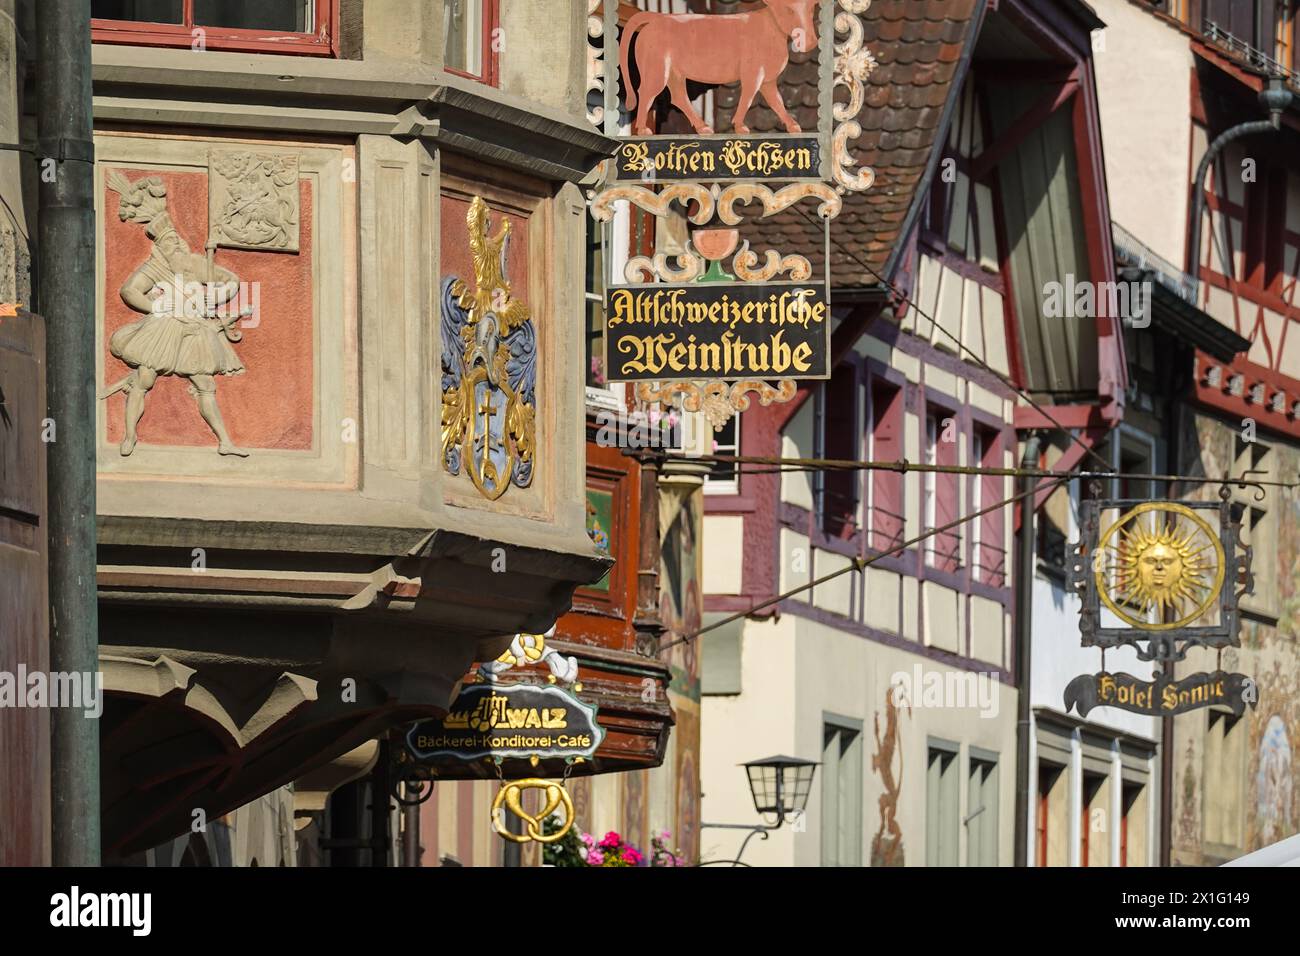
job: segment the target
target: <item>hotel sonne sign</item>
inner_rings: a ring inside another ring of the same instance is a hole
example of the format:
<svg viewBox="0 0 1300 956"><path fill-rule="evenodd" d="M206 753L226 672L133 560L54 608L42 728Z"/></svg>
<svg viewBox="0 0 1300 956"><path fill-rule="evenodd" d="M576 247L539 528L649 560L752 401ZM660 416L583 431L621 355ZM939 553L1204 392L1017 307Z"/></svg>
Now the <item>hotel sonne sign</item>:
<svg viewBox="0 0 1300 956"><path fill-rule="evenodd" d="M1256 707L1257 693L1254 681L1246 675L1218 671L1211 673L1195 673L1182 680L1171 680L1161 676L1154 681L1146 682L1126 673L1113 674L1108 672L1080 676L1071 681L1065 692L1066 710L1074 707L1083 718L1095 707L1106 706L1153 716L1170 716L1207 706L1221 706L1230 708L1236 716L1241 716L1247 704Z"/></svg>

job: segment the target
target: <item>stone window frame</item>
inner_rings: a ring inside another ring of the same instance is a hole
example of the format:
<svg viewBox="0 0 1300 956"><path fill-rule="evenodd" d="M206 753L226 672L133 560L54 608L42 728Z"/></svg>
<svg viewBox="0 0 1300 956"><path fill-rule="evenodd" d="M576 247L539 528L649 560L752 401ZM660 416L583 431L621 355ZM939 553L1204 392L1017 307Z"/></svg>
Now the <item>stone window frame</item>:
<svg viewBox="0 0 1300 956"><path fill-rule="evenodd" d="M145 46L186 47L196 50L197 30L203 30L203 49L214 51L264 53L334 57L339 56L339 11L342 0L314 0L314 29L310 32L297 33L199 25L194 25L194 0L182 0L182 24L174 24L91 18L92 41L96 43L129 44Z"/></svg>

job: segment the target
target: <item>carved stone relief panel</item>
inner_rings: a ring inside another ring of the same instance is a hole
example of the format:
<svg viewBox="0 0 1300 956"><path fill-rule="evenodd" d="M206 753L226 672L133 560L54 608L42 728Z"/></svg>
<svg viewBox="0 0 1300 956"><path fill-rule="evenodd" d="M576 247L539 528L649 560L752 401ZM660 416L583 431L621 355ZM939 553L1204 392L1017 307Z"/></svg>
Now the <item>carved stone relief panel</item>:
<svg viewBox="0 0 1300 956"><path fill-rule="evenodd" d="M230 474L261 481L295 477L335 482L344 480L347 409L352 408L352 449L356 447L355 383L342 374L357 355L344 326L356 280L347 251L354 243L343 224L353 198L339 173L345 149L324 147L281 148L102 134L97 137L98 190L100 470L156 474Z"/></svg>
<svg viewBox="0 0 1300 956"><path fill-rule="evenodd" d="M220 245L243 249L295 252L299 251L300 219L299 160L298 155L245 149L212 149L210 153L209 212L212 239Z"/></svg>

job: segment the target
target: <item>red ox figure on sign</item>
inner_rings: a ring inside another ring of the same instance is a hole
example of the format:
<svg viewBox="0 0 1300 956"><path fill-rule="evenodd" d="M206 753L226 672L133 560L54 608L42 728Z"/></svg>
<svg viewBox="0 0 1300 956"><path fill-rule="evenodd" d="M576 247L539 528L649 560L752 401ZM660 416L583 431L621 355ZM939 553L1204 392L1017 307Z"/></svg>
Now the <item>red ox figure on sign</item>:
<svg viewBox="0 0 1300 956"><path fill-rule="evenodd" d="M687 95L686 81L717 85L739 82L741 89L735 110L734 129L737 134L750 133L743 120L755 96L759 91L790 133L802 132L799 125L787 111L778 88L778 79L788 64L790 49L808 50L818 42L814 13L819 0L765 0L765 7L748 13L721 15L638 13L628 20L620 42L621 67L629 112L639 106L633 127L634 135L650 135L647 116L654 100L667 86L673 104L685 115L698 135L714 132L694 110ZM632 38L637 35L636 64L640 74L640 88L634 90L629 75L628 60Z"/></svg>

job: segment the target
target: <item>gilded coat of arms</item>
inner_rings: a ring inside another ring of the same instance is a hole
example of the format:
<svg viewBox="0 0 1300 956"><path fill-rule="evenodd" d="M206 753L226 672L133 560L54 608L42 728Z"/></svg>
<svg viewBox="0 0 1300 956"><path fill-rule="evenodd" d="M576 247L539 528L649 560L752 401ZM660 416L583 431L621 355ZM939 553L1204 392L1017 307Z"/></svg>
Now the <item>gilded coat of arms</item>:
<svg viewBox="0 0 1300 956"><path fill-rule="evenodd" d="M474 197L466 219L475 273L473 290L461 277L448 277L442 283L442 449L445 468L455 476L464 467L476 487L489 500L497 500L511 484L526 488L532 481L535 432L536 334L528 307L512 295L507 275L510 222L504 221L495 237L490 237L488 205L481 197Z"/></svg>

